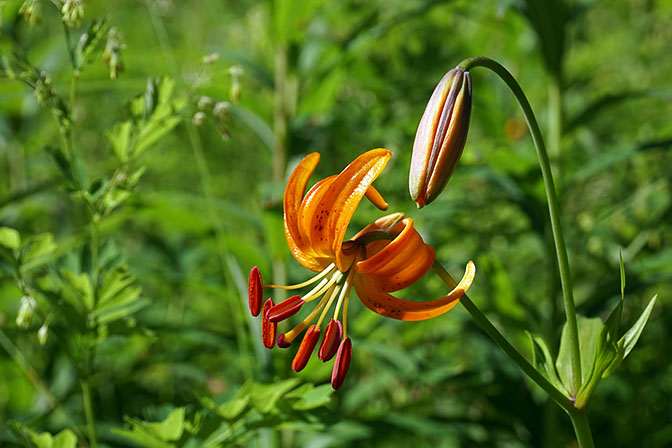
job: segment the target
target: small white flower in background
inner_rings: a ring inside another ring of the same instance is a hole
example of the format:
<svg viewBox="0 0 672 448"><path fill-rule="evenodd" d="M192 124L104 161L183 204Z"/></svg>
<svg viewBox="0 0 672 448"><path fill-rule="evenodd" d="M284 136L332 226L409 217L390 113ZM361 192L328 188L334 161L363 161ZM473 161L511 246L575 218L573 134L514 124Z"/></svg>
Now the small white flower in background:
<svg viewBox="0 0 672 448"><path fill-rule="evenodd" d="M230 103L225 101L221 101L216 103L214 107L213 112L214 117L222 121L227 119L229 114L229 110L231 105Z"/></svg>
<svg viewBox="0 0 672 448"><path fill-rule="evenodd" d="M205 111L208 112L212 110L214 105L214 100L211 98L207 96L201 96L198 101L198 107L201 111Z"/></svg>
<svg viewBox="0 0 672 448"><path fill-rule="evenodd" d="M230 97L232 101L237 102L240 97L241 86L240 88L240 77L243 73L243 68L239 65L230 67L229 71L232 77L232 82L230 90Z"/></svg>
<svg viewBox="0 0 672 448"><path fill-rule="evenodd" d="M41 6L38 0L26 0L21 6L19 10L19 14L23 16L25 20L27 20L31 26L37 23L41 22Z"/></svg>
<svg viewBox="0 0 672 448"><path fill-rule="evenodd" d="M43 346L47 344L49 333L48 325L44 324L38 329L37 336L39 344Z"/></svg>
<svg viewBox="0 0 672 448"><path fill-rule="evenodd" d="M103 52L103 59L108 66L110 71L110 79L116 79L120 73L125 69L121 57L121 51L125 49L126 45L122 43L123 35L117 31L115 27L111 27L108 33L108 37L105 48Z"/></svg>
<svg viewBox="0 0 672 448"><path fill-rule="evenodd" d="M204 64L210 64L218 60L220 56L219 55L218 53L211 53L211 54L204 56L202 60Z"/></svg>
<svg viewBox="0 0 672 448"><path fill-rule="evenodd" d="M25 295L21 300L19 305L19 309L17 314L16 321L17 326L24 328L28 328L31 324L36 306L35 300L30 296Z"/></svg>
<svg viewBox="0 0 672 448"><path fill-rule="evenodd" d="M63 21L67 26L71 27L75 27L80 25L84 15L83 0L65 0L61 9L62 17Z"/></svg>
<svg viewBox="0 0 672 448"><path fill-rule="evenodd" d="M202 125L206 117L204 113L200 111L195 113L192 119L192 122L194 126L199 127Z"/></svg>

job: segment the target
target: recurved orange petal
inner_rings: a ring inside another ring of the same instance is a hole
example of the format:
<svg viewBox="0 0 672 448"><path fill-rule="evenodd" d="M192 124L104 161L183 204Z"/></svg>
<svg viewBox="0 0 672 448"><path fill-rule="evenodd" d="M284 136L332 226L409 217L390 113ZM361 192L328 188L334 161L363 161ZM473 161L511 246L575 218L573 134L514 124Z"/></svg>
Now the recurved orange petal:
<svg viewBox="0 0 672 448"><path fill-rule="evenodd" d="M436 300L424 302L415 302L397 298L377 288L375 278L364 275L356 275L354 287L362 303L374 312L383 316L405 321L417 321L429 319L445 313L454 307L473 282L475 275L475 266L471 260L467 266L465 275L454 289L444 297Z"/></svg>
<svg viewBox="0 0 672 448"><path fill-rule="evenodd" d="M290 176L285 191L283 203L284 213L284 226L286 238L289 246L294 256L303 266L314 271L321 270L322 265L313 255L303 239L299 230L298 219L299 211L304 195L307 183L315 168L319 162L320 158L319 153L311 153L301 160Z"/></svg>
<svg viewBox="0 0 672 448"><path fill-rule="evenodd" d="M400 290L419 280L430 268L436 255L432 247L425 244L419 234L414 228L412 219L406 217L389 230L391 234L397 234L393 239L385 244L378 243L367 245L367 259L357 262L356 267L358 273L374 277L378 288L388 292ZM374 225L382 224L386 225L389 220L387 216L376 221Z"/></svg>

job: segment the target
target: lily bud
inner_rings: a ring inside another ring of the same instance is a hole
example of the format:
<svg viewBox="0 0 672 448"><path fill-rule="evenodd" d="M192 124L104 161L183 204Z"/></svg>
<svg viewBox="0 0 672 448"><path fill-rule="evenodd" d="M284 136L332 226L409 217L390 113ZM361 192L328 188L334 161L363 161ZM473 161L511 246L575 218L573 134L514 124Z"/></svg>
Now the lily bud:
<svg viewBox="0 0 672 448"><path fill-rule="evenodd" d="M459 160L465 145L469 126L472 93L470 73L455 67L444 75L432 94L418 127L414 143L409 178L409 189L411 197L419 209L435 200L445 187Z"/></svg>

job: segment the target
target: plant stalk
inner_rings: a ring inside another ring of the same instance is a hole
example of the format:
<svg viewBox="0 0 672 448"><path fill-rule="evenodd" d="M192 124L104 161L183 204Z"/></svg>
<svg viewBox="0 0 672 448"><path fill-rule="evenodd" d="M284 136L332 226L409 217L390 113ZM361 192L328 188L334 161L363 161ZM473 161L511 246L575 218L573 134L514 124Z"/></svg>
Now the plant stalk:
<svg viewBox="0 0 672 448"><path fill-rule="evenodd" d="M561 407L569 413L575 410L572 401L556 388L538 371L529 362L529 361L518 352L480 310L470 299L465 293L461 298L460 302L473 318L479 326L509 357L513 361L518 365L525 374L541 388ZM451 289L455 287L457 283L441 264L435 261L432 267L446 285Z"/></svg>
<svg viewBox="0 0 672 448"><path fill-rule="evenodd" d="M551 226L557 257L570 342L570 393L575 397L580 389L582 381L577 319L571 282L571 277L568 256L561 225L559 207L549 159L539 127L532 109L523 91L515 79L506 68L494 60L484 57L465 58L457 67L466 70L480 66L490 69L504 81L513 93L524 115L535 146L542 174L548 204Z"/></svg>
<svg viewBox="0 0 672 448"><path fill-rule="evenodd" d="M82 378L80 382L82 391L85 415L88 435L91 448L97 448L97 440L95 424L95 419L92 408L92 403L90 389L88 381L88 378Z"/></svg>
<svg viewBox="0 0 672 448"><path fill-rule="evenodd" d="M594 448L594 442L587 417L584 411L574 408L572 412L567 412L570 418L577 438L578 446L581 448Z"/></svg>

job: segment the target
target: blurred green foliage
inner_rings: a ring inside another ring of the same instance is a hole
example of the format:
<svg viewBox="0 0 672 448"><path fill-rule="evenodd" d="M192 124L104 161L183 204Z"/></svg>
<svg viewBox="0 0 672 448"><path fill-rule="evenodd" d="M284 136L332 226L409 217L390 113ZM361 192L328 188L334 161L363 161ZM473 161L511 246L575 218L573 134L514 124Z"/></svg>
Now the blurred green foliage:
<svg viewBox="0 0 672 448"><path fill-rule="evenodd" d="M88 445L93 421L100 446L508 446L568 446L574 438L569 420L537 390L459 308L427 323L405 323L383 319L353 301L351 308L352 365L343 389L334 394L327 385L331 366L312 360L300 375L290 371L292 350L267 352L261 344L258 325L245 310L245 274L255 264L275 283L304 280L308 273L292 259L283 237L281 201L286 176L298 159L312 150L323 154L316 175L333 174L366 149L386 146L394 156L376 185L394 210L408 213L441 262L456 272L471 258L479 269L470 296L530 360L534 351L525 330L543 336L553 357L557 356L564 317L542 183L531 140L512 96L489 72L474 70L472 126L462 161L440 200L417 212L407 194L407 176L414 133L432 89L444 73L468 56L483 55L497 59L518 78L546 132L562 209L579 314L604 320L621 299L618 247L622 247L627 279L621 331L633 325L653 294L660 296L636 350L594 393L587 409L597 446L662 446L672 445L672 375L669 345L672 316L667 298L672 292L672 57L672 7L669 2L641 0L551 2L510 0L488 1L188 1L156 0L83 3L83 18L68 8L64 25L61 0L4 1L2 8L0 117L0 442L10 446L65 447ZM404 296L438 298L446 287L429 274ZM353 219L352 233L380 215L364 203Z"/></svg>

